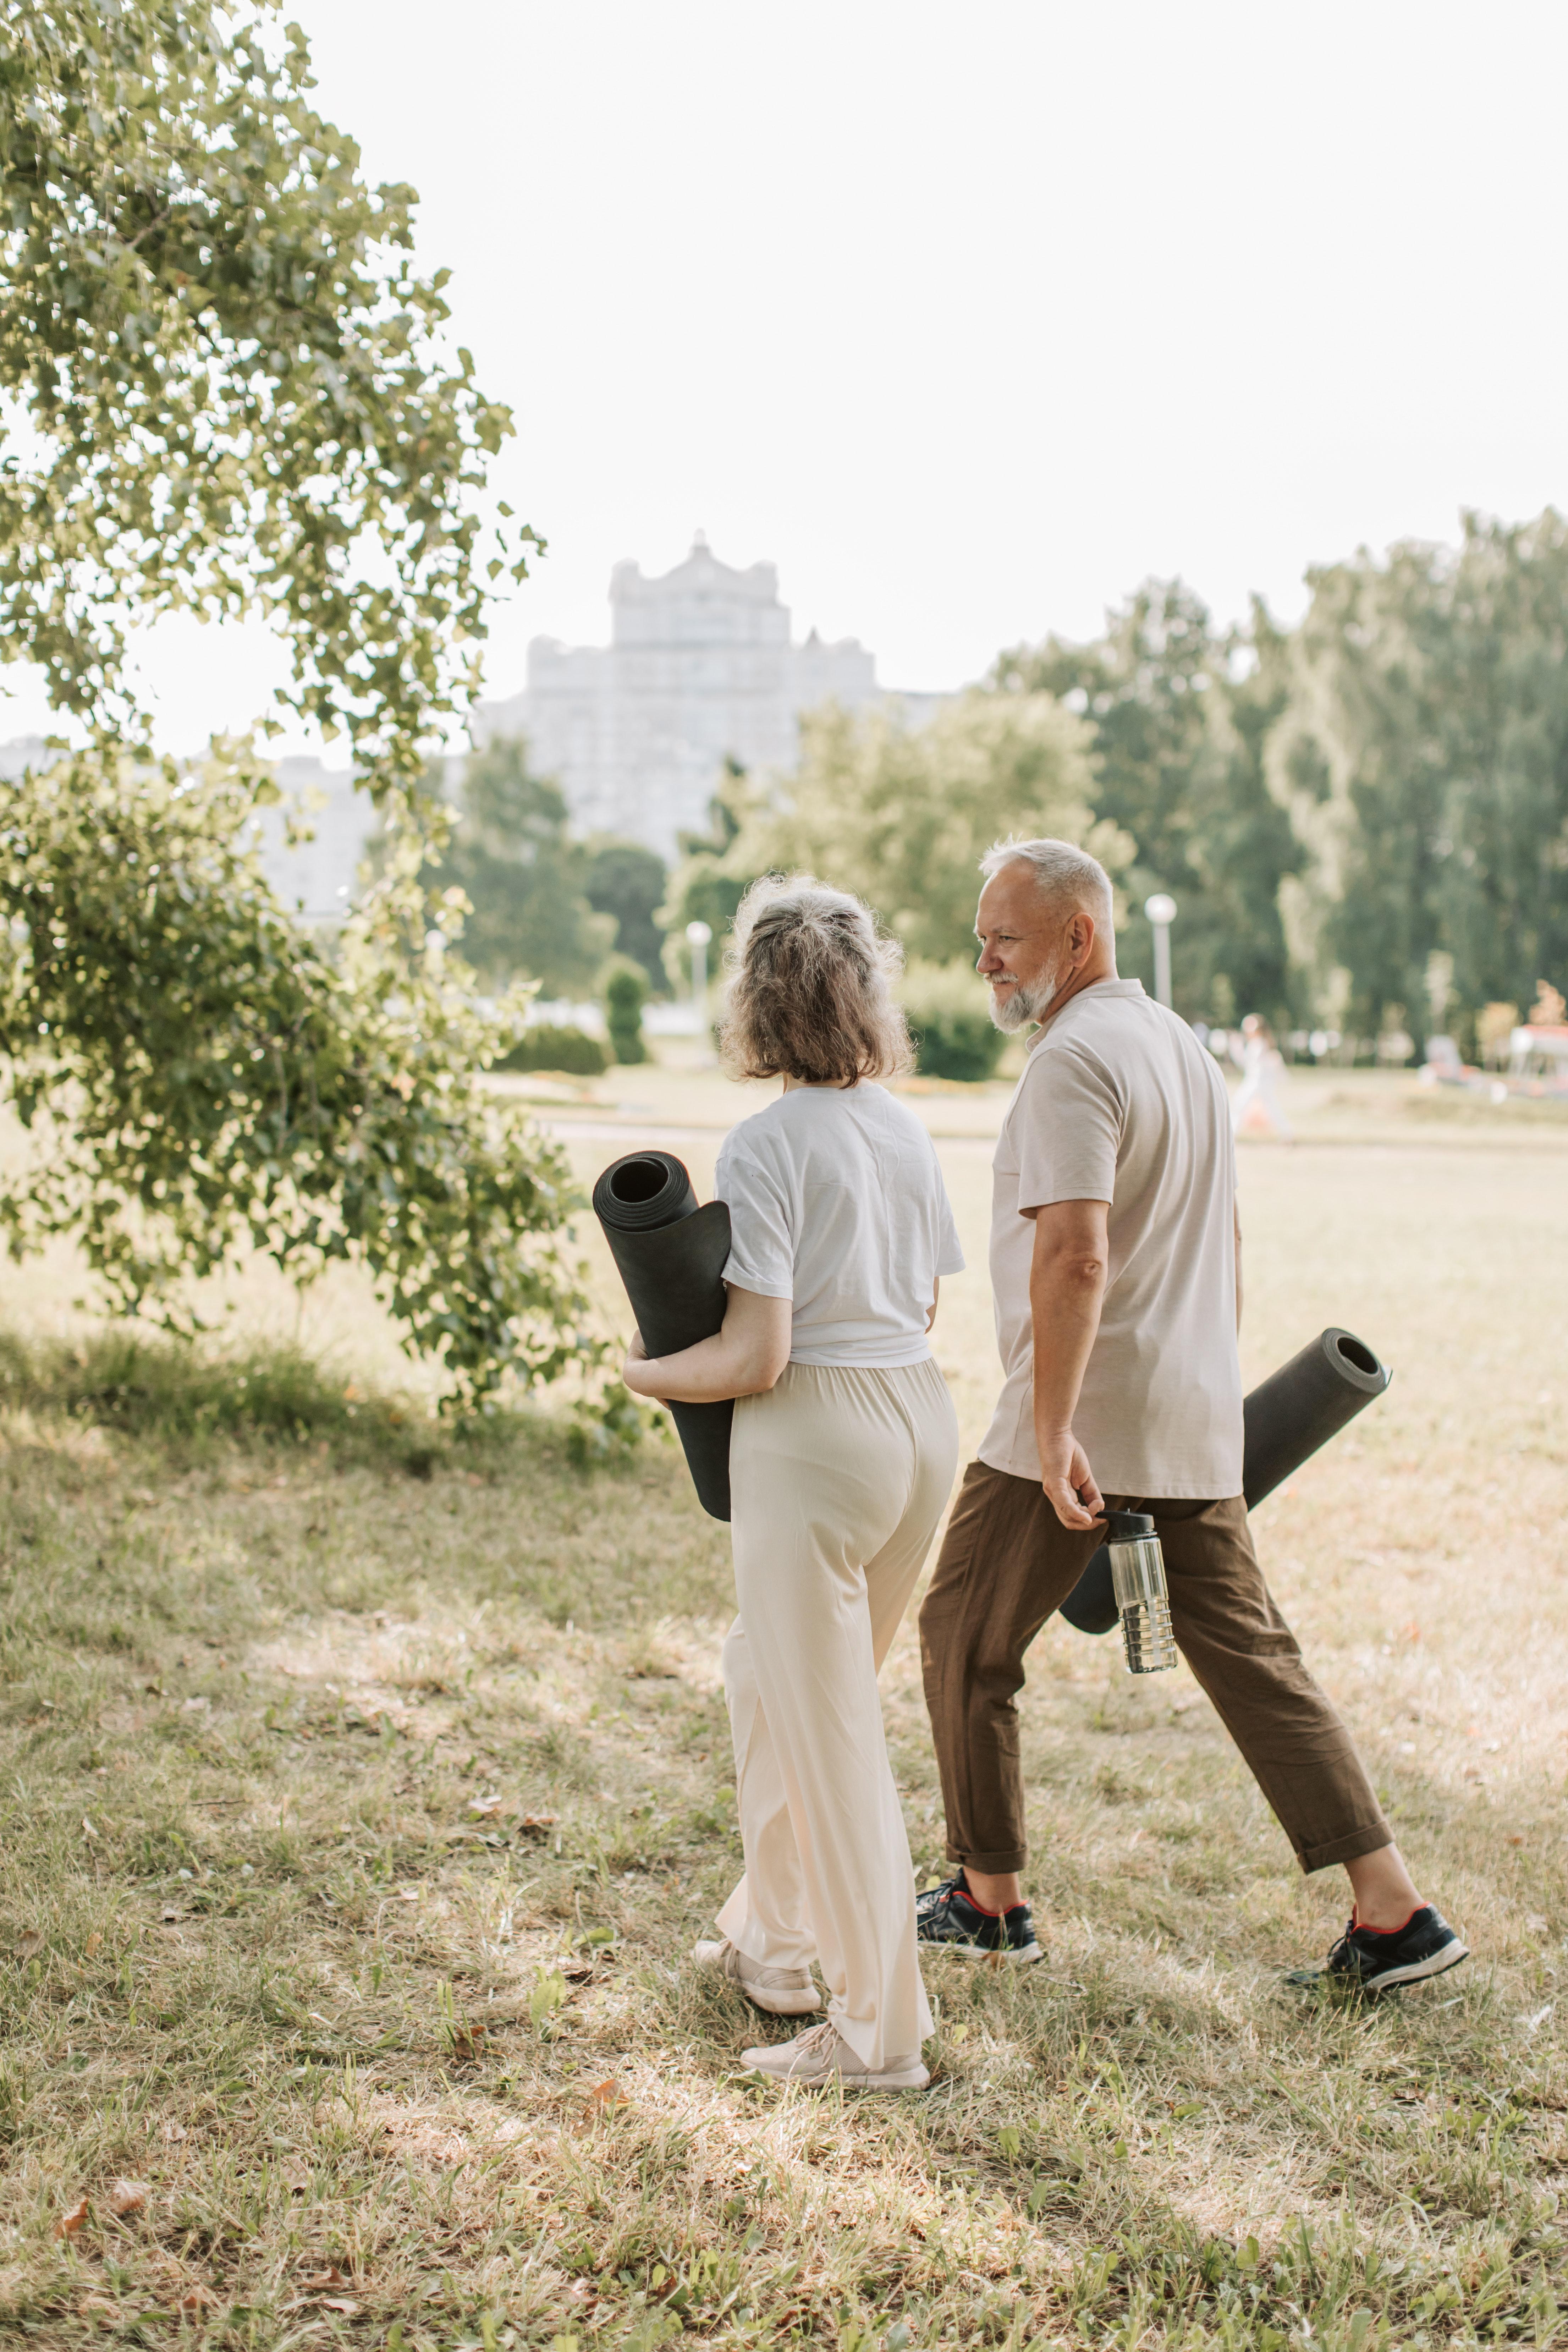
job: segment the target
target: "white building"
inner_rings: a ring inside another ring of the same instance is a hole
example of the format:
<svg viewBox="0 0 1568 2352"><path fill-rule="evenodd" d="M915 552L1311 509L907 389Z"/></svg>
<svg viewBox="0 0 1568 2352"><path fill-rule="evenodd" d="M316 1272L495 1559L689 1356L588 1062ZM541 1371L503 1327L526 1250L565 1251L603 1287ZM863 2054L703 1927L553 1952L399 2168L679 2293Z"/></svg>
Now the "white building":
<svg viewBox="0 0 1568 2352"><path fill-rule="evenodd" d="M664 576L647 579L634 561L616 565L611 582L612 632L608 646L572 647L542 636L529 646L527 689L508 700L478 705L471 726L475 740L523 734L536 772L561 783L575 830L639 839L669 856L681 829L701 831L726 756L763 773L794 766L799 714L831 700L853 710L879 701L898 708L914 724L931 714L942 696L885 694L877 684L874 657L854 638L826 644L814 632L802 643L792 643L789 609L779 601L775 566L764 562L739 571L718 561L700 532L687 559Z"/></svg>

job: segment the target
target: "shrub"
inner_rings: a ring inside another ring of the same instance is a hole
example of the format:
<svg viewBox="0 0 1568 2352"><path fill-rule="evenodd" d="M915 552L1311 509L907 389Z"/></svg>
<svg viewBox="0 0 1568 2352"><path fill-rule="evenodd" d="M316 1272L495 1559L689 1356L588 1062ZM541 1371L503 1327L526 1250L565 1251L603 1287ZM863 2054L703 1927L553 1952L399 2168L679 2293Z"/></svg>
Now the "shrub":
<svg viewBox="0 0 1568 2352"><path fill-rule="evenodd" d="M905 972L901 993L921 1074L962 1081L981 1081L993 1076L1006 1040L991 1021L984 988L967 963L959 961L941 965L916 961Z"/></svg>
<svg viewBox="0 0 1568 2352"><path fill-rule="evenodd" d="M608 1064L604 1044L574 1025L541 1024L528 1027L514 1046L493 1066L500 1070L517 1072L551 1071L586 1076L602 1076Z"/></svg>
<svg viewBox="0 0 1568 2352"><path fill-rule="evenodd" d="M619 959L611 966L605 988L605 1008L611 1054L619 1065L635 1065L648 1060L648 1052L642 1032L642 1009L648 992L647 976L639 965L626 959Z"/></svg>
<svg viewBox="0 0 1568 2352"><path fill-rule="evenodd" d="M99 747L7 782L0 834L0 1090L31 1146L0 1170L0 1239L17 1259L69 1236L115 1310L189 1336L202 1320L192 1286L257 1253L300 1285L343 1259L365 1269L408 1349L443 1364L453 1402L590 1369L599 1344L584 1334L587 1304L563 1229L574 1198L568 1162L517 1107L498 1102L480 1077L521 1020L521 997L483 1013L460 955L442 952L459 914L410 882L422 843L395 826L388 866L329 946L294 924L268 890L251 842L251 818L272 789L223 751L184 770Z"/></svg>

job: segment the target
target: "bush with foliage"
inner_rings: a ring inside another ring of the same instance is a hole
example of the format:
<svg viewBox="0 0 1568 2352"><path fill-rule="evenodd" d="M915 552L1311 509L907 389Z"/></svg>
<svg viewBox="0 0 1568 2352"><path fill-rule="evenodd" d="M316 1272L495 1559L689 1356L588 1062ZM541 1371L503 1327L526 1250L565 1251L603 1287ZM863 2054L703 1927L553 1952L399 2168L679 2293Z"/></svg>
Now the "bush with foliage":
<svg viewBox="0 0 1568 2352"><path fill-rule="evenodd" d="M650 1058L642 1028L643 1007L647 994L647 978L639 965L623 958L612 965L605 983L605 1013L611 1050L616 1063L629 1066L642 1063Z"/></svg>
<svg viewBox="0 0 1568 2352"><path fill-rule="evenodd" d="M528 1025L509 1050L500 1056L493 1066L504 1072L549 1072L593 1077L604 1075L609 1062L603 1042L574 1025L542 1022Z"/></svg>
<svg viewBox="0 0 1568 2352"><path fill-rule="evenodd" d="M446 947L461 924L461 905L430 906L408 876L391 875L351 917L331 957L271 898L245 831L257 797L223 762L205 772L110 761L90 751L8 786L0 840L0 1053L8 1067L10 1102L36 1149L0 1179L0 1229L14 1257L72 1234L115 1307L185 1332L196 1328L187 1286L254 1249L300 1282L339 1258L364 1265L410 1349L439 1360L458 1399L486 1396L509 1374L526 1382L550 1379L584 1357L584 1299L558 1234L575 1195L565 1159L479 1080L525 1013L523 997L480 1013L468 971Z"/></svg>
<svg viewBox="0 0 1568 2352"><path fill-rule="evenodd" d="M903 977L900 991L921 1074L952 1080L975 1082L993 1076L1006 1040L990 1018L986 990L970 962L958 961L943 965L917 961L910 963Z"/></svg>

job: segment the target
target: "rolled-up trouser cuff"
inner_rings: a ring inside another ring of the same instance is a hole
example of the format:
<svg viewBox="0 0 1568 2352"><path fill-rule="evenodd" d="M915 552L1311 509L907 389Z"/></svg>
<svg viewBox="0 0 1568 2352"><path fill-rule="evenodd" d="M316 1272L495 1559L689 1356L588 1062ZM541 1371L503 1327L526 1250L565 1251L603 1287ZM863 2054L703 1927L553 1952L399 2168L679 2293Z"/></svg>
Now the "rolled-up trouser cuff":
<svg viewBox="0 0 1568 2352"><path fill-rule="evenodd" d="M1384 1821L1379 1822L1323 1844L1305 1848L1298 1852L1298 1861L1304 1874L1310 1874L1326 1867L1347 1863L1394 1843L1393 1832Z"/></svg>
<svg viewBox="0 0 1568 2352"><path fill-rule="evenodd" d="M1027 1850L1022 1847L994 1853L958 1853L949 1842L945 1849L948 1862L959 1866L970 1866L987 1875L1004 1875L1022 1873L1027 1860Z"/></svg>

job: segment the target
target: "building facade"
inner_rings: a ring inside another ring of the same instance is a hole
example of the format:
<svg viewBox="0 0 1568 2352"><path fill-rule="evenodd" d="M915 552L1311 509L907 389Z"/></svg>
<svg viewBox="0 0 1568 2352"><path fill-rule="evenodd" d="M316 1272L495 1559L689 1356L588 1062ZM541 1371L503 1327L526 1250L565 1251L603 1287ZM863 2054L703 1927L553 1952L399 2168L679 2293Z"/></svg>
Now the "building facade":
<svg viewBox="0 0 1568 2352"><path fill-rule="evenodd" d="M700 532L687 559L663 576L647 578L634 561L616 565L610 586L612 626L609 646L574 648L542 636L529 646L527 688L508 700L478 705L471 726L476 741L520 734L527 738L533 769L562 785L576 832L637 838L668 857L681 830L701 831L726 757L757 772L786 770L795 761L799 715L830 700L854 710L877 703L897 707L912 724L930 715L942 696L886 694L877 684L874 657L855 639L792 641L790 611L779 600L776 567L764 562L739 571L718 561Z"/></svg>

